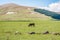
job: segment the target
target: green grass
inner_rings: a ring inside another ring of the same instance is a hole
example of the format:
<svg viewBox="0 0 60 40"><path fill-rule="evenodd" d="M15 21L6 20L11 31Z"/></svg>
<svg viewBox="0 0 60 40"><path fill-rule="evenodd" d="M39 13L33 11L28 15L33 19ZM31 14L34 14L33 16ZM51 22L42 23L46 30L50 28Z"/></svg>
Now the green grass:
<svg viewBox="0 0 60 40"><path fill-rule="evenodd" d="M9 21L10 22L6 21L0 21L0 40L7 40L7 36L8 34L4 32L11 31L12 32L9 36L9 40L60 40L60 36L58 35L49 34L45 35L41 34L37 34L31 35L27 33L32 32L33 32L33 31L37 33L41 33L48 30L50 32L60 32L60 21L56 21L46 20L31 20L28 22L24 21L26 22L22 22L16 21L17 22L11 21L13 22ZM33 22L37 25L34 27L28 27L28 24ZM17 34L19 35L14 35L15 31L18 31L22 33L21 35Z"/></svg>

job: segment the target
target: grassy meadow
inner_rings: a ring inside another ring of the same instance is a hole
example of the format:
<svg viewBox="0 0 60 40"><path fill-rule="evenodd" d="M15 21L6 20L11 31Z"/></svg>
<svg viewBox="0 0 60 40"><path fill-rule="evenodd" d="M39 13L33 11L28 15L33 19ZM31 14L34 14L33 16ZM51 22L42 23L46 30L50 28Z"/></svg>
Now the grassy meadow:
<svg viewBox="0 0 60 40"><path fill-rule="evenodd" d="M31 20L29 21L21 21L23 22L19 21L0 21L0 40L60 40L60 35L46 34L45 35L41 34L32 34L34 35L27 34L30 32L42 33L46 31L49 31L50 33L55 32L60 32L60 21L46 20ZM28 27L29 22L30 23L35 23L35 27ZM13 34L17 31L18 31L22 33L21 35L17 34L18 35ZM8 32L9 31L12 33L8 34L4 32Z"/></svg>

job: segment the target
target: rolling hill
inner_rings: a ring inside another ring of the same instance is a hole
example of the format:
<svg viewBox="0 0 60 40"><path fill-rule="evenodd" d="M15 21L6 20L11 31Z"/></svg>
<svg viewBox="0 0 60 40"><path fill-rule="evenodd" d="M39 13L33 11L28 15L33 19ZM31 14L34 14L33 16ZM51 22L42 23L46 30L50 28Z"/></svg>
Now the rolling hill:
<svg viewBox="0 0 60 40"><path fill-rule="evenodd" d="M10 4L6 4L0 5L0 20L21 20L26 19L24 20L31 19L50 19L52 18L41 13L35 12L34 9L36 8L32 7L22 6L12 3L8 3Z"/></svg>

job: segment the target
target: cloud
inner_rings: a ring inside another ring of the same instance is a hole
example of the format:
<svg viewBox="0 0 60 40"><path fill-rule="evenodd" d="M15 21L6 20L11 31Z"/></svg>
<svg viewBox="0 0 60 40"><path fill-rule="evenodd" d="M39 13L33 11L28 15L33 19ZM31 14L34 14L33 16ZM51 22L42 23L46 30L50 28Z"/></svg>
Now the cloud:
<svg viewBox="0 0 60 40"><path fill-rule="evenodd" d="M53 11L58 12L60 11L60 2L56 2L58 3L53 3L48 6L49 10Z"/></svg>
<svg viewBox="0 0 60 40"><path fill-rule="evenodd" d="M47 6L49 7L40 7L40 8L52 11L56 12L60 12L60 2L55 2L57 3L52 3Z"/></svg>

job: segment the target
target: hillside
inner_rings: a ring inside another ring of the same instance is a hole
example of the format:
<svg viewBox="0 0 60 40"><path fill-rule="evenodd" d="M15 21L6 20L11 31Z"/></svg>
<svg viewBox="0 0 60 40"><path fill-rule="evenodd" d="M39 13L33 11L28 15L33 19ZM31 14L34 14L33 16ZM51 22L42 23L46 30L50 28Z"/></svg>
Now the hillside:
<svg viewBox="0 0 60 40"><path fill-rule="evenodd" d="M54 19L60 20L60 14L56 12L49 11L44 9L36 9L38 8L34 9L34 11L39 13L42 14L43 14L50 17Z"/></svg>
<svg viewBox="0 0 60 40"><path fill-rule="evenodd" d="M42 19L51 19L51 18L43 14L41 14L37 12L34 11L35 8L34 7L30 7L22 6L12 3L10 3L8 4L0 5L0 20L15 20L28 19L35 19L33 18Z"/></svg>

